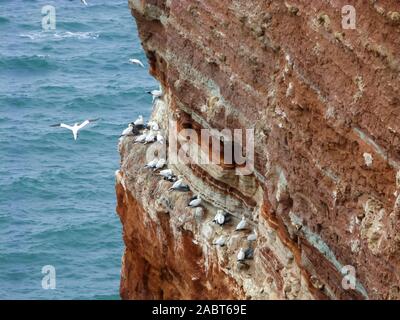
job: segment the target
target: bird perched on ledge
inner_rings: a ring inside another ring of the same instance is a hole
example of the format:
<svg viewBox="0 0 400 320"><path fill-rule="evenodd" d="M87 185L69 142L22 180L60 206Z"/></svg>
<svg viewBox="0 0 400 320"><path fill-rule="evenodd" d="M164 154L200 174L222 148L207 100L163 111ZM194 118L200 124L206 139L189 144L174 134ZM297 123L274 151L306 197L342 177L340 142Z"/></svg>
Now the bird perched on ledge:
<svg viewBox="0 0 400 320"><path fill-rule="evenodd" d="M225 245L226 240L224 236L222 235L216 240L215 240L213 244L222 247Z"/></svg>
<svg viewBox="0 0 400 320"><path fill-rule="evenodd" d="M254 229L253 233L249 234L247 238L248 241L251 242L256 241L257 239L257 234L255 230Z"/></svg>
<svg viewBox="0 0 400 320"><path fill-rule="evenodd" d="M126 129L124 129L120 137L131 136L136 136L140 134L140 133L139 129L135 126L133 122L131 123L130 123Z"/></svg>
<svg viewBox="0 0 400 320"><path fill-rule="evenodd" d="M158 173L162 176L167 178L171 176L173 176L173 173L172 169L164 169L166 170L162 170Z"/></svg>
<svg viewBox="0 0 400 320"><path fill-rule="evenodd" d="M174 175L171 176L162 178L165 180L173 183L177 181L179 179Z"/></svg>
<svg viewBox="0 0 400 320"><path fill-rule="evenodd" d="M154 158L154 159L150 161L150 162L145 165L145 168L155 168L159 160L158 158Z"/></svg>
<svg viewBox="0 0 400 320"><path fill-rule="evenodd" d="M169 190L170 191L175 191L173 190L179 191L186 192L190 191L189 186L185 183L183 181L183 176L178 176L178 179L172 186Z"/></svg>
<svg viewBox="0 0 400 320"><path fill-rule="evenodd" d="M157 142L161 144L164 144L164 138L159 132L156 137Z"/></svg>
<svg viewBox="0 0 400 320"><path fill-rule="evenodd" d="M155 131L159 131L160 129L158 123L154 121L150 121L149 123L148 121L147 128L150 130Z"/></svg>
<svg viewBox="0 0 400 320"><path fill-rule="evenodd" d="M242 248L241 247L237 255L237 261L240 262L244 261L245 259L245 250Z"/></svg>
<svg viewBox="0 0 400 320"><path fill-rule="evenodd" d="M245 230L247 226L247 222L245 217L243 215L242 219L237 225L235 229L235 231Z"/></svg>
<svg viewBox="0 0 400 320"><path fill-rule="evenodd" d="M224 212L223 210L217 210L217 212L213 220L213 222L221 226L225 224L230 221L231 218L229 214Z"/></svg>
<svg viewBox="0 0 400 320"><path fill-rule="evenodd" d="M147 132L148 132L146 128L140 136L136 137L135 142L136 143L141 143L145 142L145 140L147 136Z"/></svg>
<svg viewBox="0 0 400 320"><path fill-rule="evenodd" d="M153 99L153 102L157 99L163 96L163 94L161 86L161 84L159 90L157 90L147 91L148 94L152 95Z"/></svg>
<svg viewBox="0 0 400 320"><path fill-rule="evenodd" d="M142 115L138 115L140 116L133 122L133 125L139 129L139 130L144 129L144 119Z"/></svg>
<svg viewBox="0 0 400 320"><path fill-rule="evenodd" d="M254 255L254 249L250 247L249 247L246 249L240 248L240 250L237 255L237 261L241 263L242 263L247 259L253 259Z"/></svg>
<svg viewBox="0 0 400 320"><path fill-rule="evenodd" d="M198 207L201 204L202 200L199 195L195 195L197 196L193 196L189 201L189 202L188 206L192 208Z"/></svg>
<svg viewBox="0 0 400 320"><path fill-rule="evenodd" d="M161 169L166 165L166 159L162 158L160 158L156 164L155 168L154 166L154 171Z"/></svg>
<svg viewBox="0 0 400 320"><path fill-rule="evenodd" d="M144 143L145 144L151 143L156 141L156 136L153 131L150 131L146 136Z"/></svg>

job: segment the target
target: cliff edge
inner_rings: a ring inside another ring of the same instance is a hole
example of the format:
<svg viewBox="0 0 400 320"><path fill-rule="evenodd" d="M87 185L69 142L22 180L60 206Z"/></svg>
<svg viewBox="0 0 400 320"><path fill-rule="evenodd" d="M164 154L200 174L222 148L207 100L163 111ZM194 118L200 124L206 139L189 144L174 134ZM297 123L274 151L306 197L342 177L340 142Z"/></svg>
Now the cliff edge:
<svg viewBox="0 0 400 320"><path fill-rule="evenodd" d="M398 1L342 1L200 0L130 0L129 4L137 23L140 37L150 65L150 73L161 82L164 95L155 101L153 115L165 136L171 137L171 123L176 124L176 131L211 129L253 130L252 143L254 150L250 173L238 174L244 165L223 161L219 164L169 162L167 166L188 183L191 192L168 191L172 184L164 180L154 171L144 168L151 145L135 144L133 138L127 137L120 142L121 164L116 183L117 211L123 225L125 248L122 264L120 293L123 299L400 299L400 293L400 148L400 76L400 6ZM356 29L343 29L342 7L349 4L356 9ZM202 215L186 205L193 194L200 194L203 200ZM218 209L230 214L231 221L222 227L212 221ZM255 250L252 259L237 263L239 248ZM190 150L202 142L187 138L179 141ZM248 223L245 231L233 231L243 215ZM222 236L226 243L223 247L213 243ZM255 241L248 241L249 234L258 234ZM247 140L242 145L251 146Z"/></svg>

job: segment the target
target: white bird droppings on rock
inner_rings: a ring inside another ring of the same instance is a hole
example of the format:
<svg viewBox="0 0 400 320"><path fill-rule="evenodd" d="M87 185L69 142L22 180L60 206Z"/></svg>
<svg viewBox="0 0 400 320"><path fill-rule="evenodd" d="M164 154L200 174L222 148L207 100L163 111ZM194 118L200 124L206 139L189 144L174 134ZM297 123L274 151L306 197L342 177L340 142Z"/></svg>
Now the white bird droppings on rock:
<svg viewBox="0 0 400 320"><path fill-rule="evenodd" d="M365 153L363 154L365 165L366 163L367 167L371 167L373 162L373 158L371 154L369 153Z"/></svg>

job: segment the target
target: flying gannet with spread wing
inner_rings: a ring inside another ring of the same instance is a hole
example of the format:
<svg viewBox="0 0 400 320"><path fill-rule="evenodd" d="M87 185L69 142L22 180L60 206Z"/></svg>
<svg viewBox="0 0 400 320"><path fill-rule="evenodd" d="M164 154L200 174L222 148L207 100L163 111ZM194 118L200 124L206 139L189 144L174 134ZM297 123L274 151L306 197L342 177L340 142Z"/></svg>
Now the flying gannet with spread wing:
<svg viewBox="0 0 400 320"><path fill-rule="evenodd" d="M75 142L76 141L78 137L78 131L88 125L88 124L96 121L100 119L98 118L99 119L86 120L80 124L78 123L76 123L72 126L63 123L52 125L50 126L53 127L59 127L68 129L72 131Z"/></svg>

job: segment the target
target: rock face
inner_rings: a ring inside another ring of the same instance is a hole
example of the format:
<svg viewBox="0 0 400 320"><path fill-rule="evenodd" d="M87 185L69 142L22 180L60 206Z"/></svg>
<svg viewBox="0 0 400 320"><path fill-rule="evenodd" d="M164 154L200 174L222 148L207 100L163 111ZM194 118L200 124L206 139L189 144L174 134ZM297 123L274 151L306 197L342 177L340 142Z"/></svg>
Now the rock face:
<svg viewBox="0 0 400 320"><path fill-rule="evenodd" d="M122 221L126 248L122 262L121 298L130 299L400 299L400 293L400 97L400 3L388 0L351 1L356 9L356 29L343 29L341 8L350 1L193 0L130 0L129 4L138 25L139 33L151 67L150 73L159 80L165 95L155 103L153 118L159 123L164 134L171 134L171 121L176 121L178 129L254 129L254 169L251 174L237 175L238 164L169 163L169 167L184 177L192 192L169 192L170 182L162 180L153 171L143 168L152 145L134 144L130 136L120 142L121 168L117 175L117 211ZM186 206L193 192L202 196L204 209L202 217ZM218 208L233 215L232 221L222 227L212 222ZM235 261L239 248L254 248L254 258L242 264ZM248 231L233 231L243 215L248 221ZM191 151L201 142L190 139L186 144ZM212 244L222 235L227 244L222 247ZM257 240L249 242L246 237L255 229Z"/></svg>

